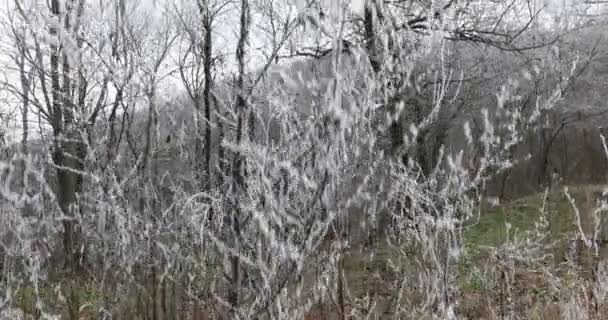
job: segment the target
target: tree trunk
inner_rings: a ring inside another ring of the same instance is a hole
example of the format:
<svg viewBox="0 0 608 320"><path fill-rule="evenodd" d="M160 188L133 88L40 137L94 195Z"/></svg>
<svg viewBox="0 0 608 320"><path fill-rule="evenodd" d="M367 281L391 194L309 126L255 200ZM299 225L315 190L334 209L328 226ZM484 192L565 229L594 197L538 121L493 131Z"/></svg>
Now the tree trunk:
<svg viewBox="0 0 608 320"><path fill-rule="evenodd" d="M374 73L378 73L381 67L377 52L376 43L376 34L374 28L374 12L372 6L374 0L367 0L365 5L364 12L364 27L366 47L368 54L370 63L374 72Z"/></svg>
<svg viewBox="0 0 608 320"><path fill-rule="evenodd" d="M239 297L241 282L239 248L239 243L241 228L239 219L241 214L240 206L238 198L245 188L244 178L243 174L244 170L244 158L239 152L235 152L234 161L232 173L233 177L235 203L236 203L231 221L232 237L236 254L231 254L230 261L231 269L229 294L228 295L228 302L231 308L230 312L234 317L236 311L239 307ZM249 0L241 0L240 33L236 51L236 56L238 67L238 73L236 81L236 89L237 93L236 110L238 117L236 139L236 145L241 146L243 138L244 122L246 114L247 104L245 98L244 82L245 70L245 56L249 33L249 23L250 19L249 4Z"/></svg>
<svg viewBox="0 0 608 320"><path fill-rule="evenodd" d="M204 32L203 55L204 80L203 95L205 127L205 164L206 182L204 186L206 191L210 190L212 181L211 168L211 99L212 77L212 28L212 18L210 15L209 8L205 5L199 4L199 10L203 20Z"/></svg>
<svg viewBox="0 0 608 320"><path fill-rule="evenodd" d="M63 237L63 243L65 255L64 263L67 270L74 270L78 261L77 254L77 245L75 222L75 217L72 210L76 200L77 186L75 173L69 169L74 169L74 161L75 151L73 138L76 138L73 126L73 114L71 96L70 66L67 55L61 45L51 44L51 55L50 59L51 67L52 103L52 124L54 140L53 161L56 167L57 182L56 189L58 202L64 217L63 224L64 228ZM60 6L58 0L51 0L51 12L55 17L60 18ZM60 83L60 56L63 60L62 64L63 84ZM50 31L52 35L59 37L59 33L55 26ZM68 28L71 25L67 14L64 25Z"/></svg>

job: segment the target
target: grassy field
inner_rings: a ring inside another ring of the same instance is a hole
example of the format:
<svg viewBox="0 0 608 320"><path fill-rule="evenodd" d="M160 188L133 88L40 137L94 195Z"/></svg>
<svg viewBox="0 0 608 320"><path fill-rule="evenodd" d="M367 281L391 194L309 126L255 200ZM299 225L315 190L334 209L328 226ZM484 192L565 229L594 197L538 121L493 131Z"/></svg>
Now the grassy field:
<svg viewBox="0 0 608 320"><path fill-rule="evenodd" d="M464 236L465 250L454 267L459 271L455 282L458 289L458 313L469 319L500 319L507 311L504 306L509 298L516 313L530 319L555 319L560 318L558 301L565 299L567 294L578 294L582 281L586 280L587 269L576 261L569 260L569 254L576 235L576 217L570 198L580 208L583 229L587 222L584 214L596 205L588 195L604 190L596 186L569 188L570 200L562 189L549 193L537 194L509 202L496 207L483 210L477 221L466 229ZM371 248L346 252L344 259L346 282L353 297L361 298L368 297L378 300L375 316L382 319L393 315L383 310L395 294L400 277L414 274L417 266L408 253L388 246L382 242ZM521 261L515 258L508 261L499 254L520 254L531 260ZM408 297L414 305L417 297ZM534 248L528 251L519 248Z"/></svg>
<svg viewBox="0 0 608 320"><path fill-rule="evenodd" d="M459 263L458 285L460 290L461 314L471 319L491 319L500 318L508 311L502 310L501 305L505 304L505 296L509 295L516 309L515 313L529 319L554 319L563 318L564 301L576 301L594 285L593 270L599 261L606 258L604 244L600 244L599 257L581 247L582 242L576 240L578 227L576 211L572 203L576 204L580 218L580 227L587 231L592 223L591 213L596 207L595 197L605 189L598 186L570 187L567 196L562 189L546 194L538 194L515 200L495 208L485 210L477 223L465 231L466 253ZM518 248L532 248L538 250L521 253L529 259L523 262L515 258L510 265L495 254L512 249L511 253L518 254ZM505 272L511 277L506 281L504 277ZM600 308L606 305L597 305L596 313ZM503 266L509 266L507 271L503 271Z"/></svg>

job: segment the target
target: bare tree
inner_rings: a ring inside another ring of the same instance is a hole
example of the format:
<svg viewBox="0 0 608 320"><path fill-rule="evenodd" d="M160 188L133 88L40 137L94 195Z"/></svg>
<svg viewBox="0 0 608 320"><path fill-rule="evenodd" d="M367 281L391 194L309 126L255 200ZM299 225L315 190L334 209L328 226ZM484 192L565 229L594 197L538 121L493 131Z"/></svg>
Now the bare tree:
<svg viewBox="0 0 608 320"><path fill-rule="evenodd" d="M204 190L210 190L213 182L211 156L212 152L212 129L216 122L212 118L212 89L215 76L214 71L220 59L214 51L214 37L213 33L217 23L218 16L222 14L230 3L229 1L208 1L198 0L194 3L196 14L187 15L188 5L178 8L178 17L185 31L185 48L180 55L179 64L180 76L196 112L195 125L197 129L197 139L194 162L199 166L200 172L206 174L199 176L199 181L202 185ZM202 163L199 158L204 160Z"/></svg>
<svg viewBox="0 0 608 320"><path fill-rule="evenodd" d="M107 4L80 0L51 0L46 7L35 1L13 1L5 26L10 39L8 72L2 89L17 102L23 132L19 146L28 155L0 160L0 308L17 307L34 317L181 319L219 318L242 319L308 319L320 314L338 318L455 318L467 312L459 307L463 258L468 256L467 232L481 217L480 197L488 181L511 169L526 135L556 109L582 70L574 50L554 61L546 44L558 45L564 30L539 24L543 11L533 1L513 0L505 3L466 1L360 1L359 8L353 1L195 0L189 2L122 0ZM564 267L585 289L573 289L545 259L546 211L543 206L533 231L486 250L493 252L487 303L508 318L520 316L513 288L515 268L541 268L554 293L566 289L573 298L603 277L586 277L571 266ZM593 238L589 215L580 222L580 238ZM593 301L602 301L598 283ZM538 155L552 147L552 137ZM29 203L28 215L17 209Z"/></svg>

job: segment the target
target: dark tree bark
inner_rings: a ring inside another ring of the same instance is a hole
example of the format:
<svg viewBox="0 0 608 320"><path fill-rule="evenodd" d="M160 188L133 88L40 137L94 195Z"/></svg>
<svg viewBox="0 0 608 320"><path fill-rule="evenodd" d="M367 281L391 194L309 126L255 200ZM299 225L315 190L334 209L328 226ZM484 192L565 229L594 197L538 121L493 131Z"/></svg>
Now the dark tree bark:
<svg viewBox="0 0 608 320"><path fill-rule="evenodd" d="M199 10L203 18L204 33L203 54L203 59L204 77L203 100L205 108L204 112L205 124L205 169L206 177L205 190L210 190L212 181L211 168L211 100L212 76L212 43L212 18L208 6L206 9L199 1Z"/></svg>
<svg viewBox="0 0 608 320"><path fill-rule="evenodd" d="M228 296L228 302L231 308L231 312L235 312L239 308L241 280L242 276L241 274L240 259L238 255L241 229L240 223L241 215L239 196L246 187L244 180L244 157L237 151L234 156L234 160L232 172L235 207L232 213L231 223L232 233L232 240L234 243L236 254L232 254L230 258L231 269L230 282L230 286ZM236 143L238 147L243 143L243 135L247 106L244 83L245 71L245 58L249 37L250 11L248 0L241 0L240 31L236 52L236 58L238 66L238 73L236 79L236 104L237 122Z"/></svg>
<svg viewBox="0 0 608 320"><path fill-rule="evenodd" d="M78 260L77 253L78 241L76 237L76 222L73 210L78 190L77 177L74 166L75 148L72 139L76 137L73 126L73 106L71 98L71 70L68 58L62 45L51 44L51 56L50 61L51 67L52 109L52 125L54 139L53 162L56 167L57 183L56 189L58 202L64 216L63 224L64 228L63 241L65 256L65 265L68 270L75 270ZM51 14L59 19L61 15L61 8L58 0L51 0ZM61 40L57 28L52 26L50 32ZM69 14L65 14L65 26L67 30L70 26ZM59 82L62 75L63 83ZM62 62L60 71L60 59Z"/></svg>
<svg viewBox="0 0 608 320"><path fill-rule="evenodd" d="M203 185L204 190L208 191L211 190L212 177L211 172L211 90L213 82L212 68L213 66L213 44L212 31L213 17L207 2L199 0L197 4L203 27L203 34L202 53L204 82L203 87L203 96L202 96L204 108L204 123L199 123L199 135L204 133L200 125L205 126L204 135L204 146L199 146L199 150L204 148L204 162L205 182ZM200 104L197 100L194 105L197 106L197 112L199 112ZM198 91L196 95L198 98Z"/></svg>
<svg viewBox="0 0 608 320"><path fill-rule="evenodd" d="M366 48L368 52L370 63L374 72L377 73L379 72L381 67L380 62L377 55L376 41L376 33L374 27L374 13L373 2L376 0L367 0L364 9L364 27Z"/></svg>

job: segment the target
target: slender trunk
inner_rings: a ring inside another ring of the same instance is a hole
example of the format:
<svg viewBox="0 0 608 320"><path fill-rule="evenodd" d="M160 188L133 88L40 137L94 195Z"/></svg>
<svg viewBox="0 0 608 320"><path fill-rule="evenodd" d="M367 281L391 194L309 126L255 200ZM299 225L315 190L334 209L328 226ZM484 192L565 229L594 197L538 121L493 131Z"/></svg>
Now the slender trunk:
<svg viewBox="0 0 608 320"><path fill-rule="evenodd" d="M163 319L169 319L169 314L168 312L169 308L167 298L167 287L165 279L164 278L161 280L160 287L161 294L160 298L161 308L160 318Z"/></svg>
<svg viewBox="0 0 608 320"><path fill-rule="evenodd" d="M375 42L376 36L374 28L374 14L372 6L373 6L373 0L368 0L365 5L364 12L364 27L366 47L367 49L370 63L375 74L380 71L380 62L377 55L376 40Z"/></svg>
<svg viewBox="0 0 608 320"><path fill-rule="evenodd" d="M60 82L60 62L61 48L53 42L50 46L51 55L50 59L51 69L52 105L52 125L54 140L53 161L57 168L56 172L57 176L57 186L56 191L59 204L64 216L63 224L64 228L63 239L63 243L65 255L65 266L69 271L73 266L73 259L72 255L74 251L73 226L72 216L70 210L75 198L71 186L70 175L68 171L63 168L67 165L66 156L66 149L68 144L64 136L65 132L64 113L67 93L65 83L63 91ZM51 0L51 14L59 20L60 14L60 6L58 0ZM69 84L69 77L66 76L69 71L69 66L64 59L63 67L64 77L64 81L68 80ZM58 37L58 31L56 27L52 26L50 30L51 35Z"/></svg>
<svg viewBox="0 0 608 320"><path fill-rule="evenodd" d="M539 187L544 188L547 183L547 177L548 175L547 170L549 166L549 155L552 149L554 142L561 131L565 126L565 124L561 124L555 131L551 131L549 135L546 134L546 131L550 131L551 129L546 130L540 129L541 135L541 146L542 150L541 154L541 158L539 162L539 171L537 181Z"/></svg>
<svg viewBox="0 0 608 320"><path fill-rule="evenodd" d="M218 185L223 185L224 181L224 177L227 172L224 146L222 145L225 136L223 120L219 118L217 123L218 127L218 160L219 168L218 181ZM221 114L221 111L219 110L219 106L215 98L214 99L217 112Z"/></svg>
<svg viewBox="0 0 608 320"><path fill-rule="evenodd" d="M250 142L253 142L255 139L255 118L254 111L252 110L250 110L248 120L248 137Z"/></svg>
<svg viewBox="0 0 608 320"><path fill-rule="evenodd" d="M70 90L70 67L68 59L64 52L63 59L63 76L62 97L63 124L65 132L65 136L63 140L64 163L63 164L67 169L60 169L60 175L65 177L61 180L60 192L64 194L63 202L64 212L67 218L64 223L66 241L65 246L67 258L73 260L69 262L70 268L75 269L76 265L75 252L76 254L75 223L75 218L72 205L76 202L76 183L74 173L68 170L73 168L75 154L74 141L75 138L72 105Z"/></svg>
<svg viewBox="0 0 608 320"><path fill-rule="evenodd" d="M204 150L205 149L204 144L204 121L201 117L203 112L202 107L200 94L197 92L194 96L194 100L193 102L195 110L195 128L196 132L195 141L195 155L193 159L194 163L194 168L196 172L195 176L202 189L206 185L205 181L207 177L205 177L206 168Z"/></svg>
<svg viewBox="0 0 608 320"><path fill-rule="evenodd" d="M204 38L203 59L205 81L203 91L203 100L205 107L204 115L205 119L205 165L206 179L205 190L210 190L212 177L211 174L211 126L210 128L211 120L211 97L212 75L212 39L211 18L209 15L208 8L204 8L207 10L203 14L205 34Z"/></svg>
<svg viewBox="0 0 608 320"><path fill-rule="evenodd" d="M156 275L157 273L155 265L153 263L151 270L150 278L151 286L150 286L152 291L151 295L152 309L152 320L157 320L159 319L158 314L158 291L157 280L156 282L157 277ZM151 250L151 255L152 261L150 262L154 263L154 250Z"/></svg>
<svg viewBox="0 0 608 320"><path fill-rule="evenodd" d="M171 310L170 314L171 315L167 318L171 320L176 320L177 318L177 306L178 300L177 298L178 296L176 288L177 284L177 281L172 281L170 300L171 300L170 307L169 309ZM179 311L182 311L181 307Z"/></svg>
<svg viewBox="0 0 608 320"><path fill-rule="evenodd" d="M345 284L344 283L344 260L343 253L340 251L338 259L338 288L338 304L340 311L340 320L346 320L346 305L344 289Z"/></svg>
<svg viewBox="0 0 608 320"><path fill-rule="evenodd" d="M27 147L29 130L28 125L29 103L29 84L30 82L26 74L25 67L25 52L21 52L18 61L20 73L21 83L21 87L23 92L22 115L22 130L21 148L21 152L25 154L27 151ZM20 49L25 51L25 48Z"/></svg>
<svg viewBox="0 0 608 320"><path fill-rule="evenodd" d="M243 132L244 120L247 106L244 94L245 56L248 39L250 15L248 0L241 0L240 33L236 51L236 56L238 67L238 73L236 81L236 89L237 93L236 110L238 117L236 139L236 144L240 146L243 139ZM234 247L236 254L232 254L230 258L231 272L228 302L231 308L230 312L234 315L239 306L239 292L241 279L240 268L240 259L238 255L239 248L240 228L240 207L237 199L236 205L231 222L233 235ZM244 169L244 158L238 151L235 155L232 173L235 193L234 196L238 198L240 193L245 189L243 173Z"/></svg>
<svg viewBox="0 0 608 320"><path fill-rule="evenodd" d="M27 152L28 136L29 132L28 123L29 105L29 101L30 79L27 74L25 68L25 47L22 43L18 43L20 52L16 62L18 64L20 75L22 95L23 97L21 114L22 118L22 129L21 146L20 151L24 157ZM19 182L19 189L25 196L27 191L25 188L26 175L25 173L27 164L25 158L21 162ZM29 208L27 204L22 209L23 215L28 215Z"/></svg>
<svg viewBox="0 0 608 320"><path fill-rule="evenodd" d="M82 182L82 175L79 173L83 167L84 151L78 125L75 121L76 106L74 100L73 89L76 83L72 78L74 73L67 53L65 48L62 48L62 71L63 75L62 94L63 125L65 131L64 152L68 152L65 158L65 165L69 170L64 170L62 174L66 175L65 183L62 187L62 191L66 192L67 207L69 211L65 232L69 234L70 242L69 247L69 255L68 259L72 259L71 264L73 270L79 269L80 254L79 245L78 226L76 214L71 207L76 203L77 195L80 191ZM72 27L72 22L70 19L73 2L69 0L66 4L66 9L64 28L69 31ZM81 82L79 86L78 96L76 100L78 107L83 108L84 98L86 91L84 80L80 78Z"/></svg>

